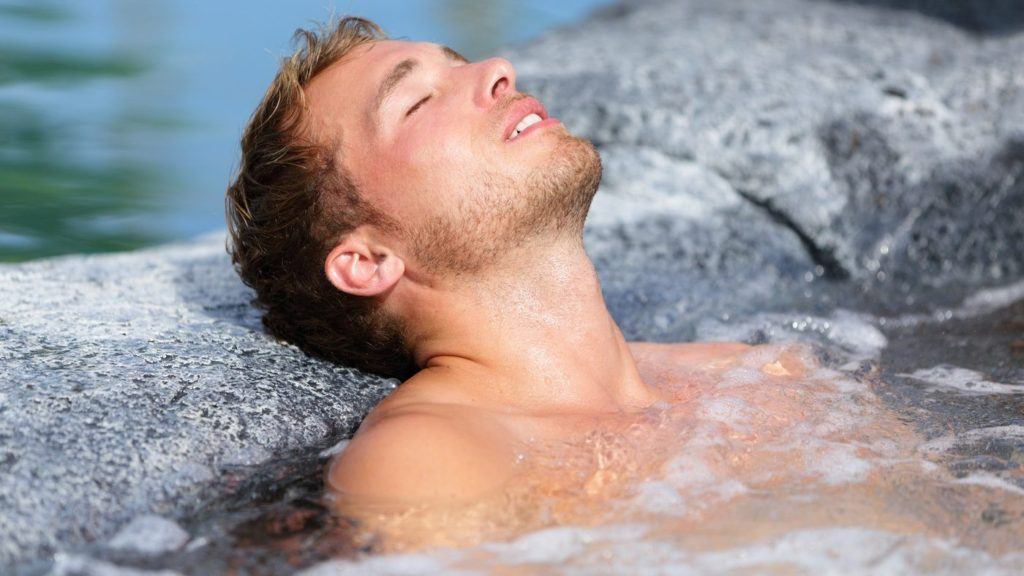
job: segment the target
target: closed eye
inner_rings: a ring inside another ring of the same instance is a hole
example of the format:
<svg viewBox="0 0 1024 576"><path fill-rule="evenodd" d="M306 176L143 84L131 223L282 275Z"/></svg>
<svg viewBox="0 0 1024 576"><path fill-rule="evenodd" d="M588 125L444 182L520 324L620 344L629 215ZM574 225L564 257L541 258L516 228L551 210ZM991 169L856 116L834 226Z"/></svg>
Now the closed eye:
<svg viewBox="0 0 1024 576"><path fill-rule="evenodd" d="M406 117L410 116L414 113L432 97L432 95L428 95L419 101L406 112Z"/></svg>

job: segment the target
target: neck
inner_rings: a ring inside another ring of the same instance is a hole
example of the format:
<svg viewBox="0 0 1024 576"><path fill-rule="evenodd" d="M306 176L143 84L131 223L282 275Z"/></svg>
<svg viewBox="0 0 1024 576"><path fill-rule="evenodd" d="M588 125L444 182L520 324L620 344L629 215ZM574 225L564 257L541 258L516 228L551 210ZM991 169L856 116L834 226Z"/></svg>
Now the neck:
<svg viewBox="0 0 1024 576"><path fill-rule="evenodd" d="M654 393L641 380L625 340L606 307L595 271L578 238L572 241L538 243L522 247L504 258L502 263L480 274L462 275L427 284L410 281L405 306L412 348L423 373L434 373L455 386L471 387L476 396L493 397L504 405L536 412L593 412L634 410L654 402Z"/></svg>

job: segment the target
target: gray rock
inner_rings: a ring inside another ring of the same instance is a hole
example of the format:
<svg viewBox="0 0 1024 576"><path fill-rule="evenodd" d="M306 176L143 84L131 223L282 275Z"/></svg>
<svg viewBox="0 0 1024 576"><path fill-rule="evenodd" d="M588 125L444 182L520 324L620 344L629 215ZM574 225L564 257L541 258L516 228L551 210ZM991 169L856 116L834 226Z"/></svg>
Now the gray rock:
<svg viewBox="0 0 1024 576"><path fill-rule="evenodd" d="M805 328L828 336L835 322L848 323L866 336L839 346L858 354L875 354L880 335L855 314L866 311L925 312L960 301L970 290L1007 284L1024 277L1024 35L1014 33L1024 6L1000 2L1002 26L976 24L980 2L932 2L930 15L895 9L913 2L829 3L809 0L633 1L612 6L580 26L564 29L508 54L519 69L519 85L540 95L554 115L599 145L607 171L585 235L611 309L630 338L673 340L745 331L752 339L799 311L808 318ZM245 500L243 491L289 474L282 455L298 453L315 464L317 453L341 441L393 383L316 361L265 336L217 236L186 245L120 255L63 258L0 268L0 564L34 558L108 536L139 513L179 519L218 511L217 502Z"/></svg>
<svg viewBox="0 0 1024 576"><path fill-rule="evenodd" d="M554 34L510 55L520 66L520 85L541 95L552 113L596 142L611 160L604 190L607 220L617 218L620 207L640 203L661 222L653 231L648 218L591 228L588 240L608 279L624 274L626 286L638 286L648 259L620 257L621 246L659 246L655 255L682 262L667 275L662 268L647 276L669 276L699 289L685 295L722 301L716 284L703 291L707 277L750 278L726 303L728 308L752 301L798 301L805 287L794 281L811 269L823 280L848 280L873 303L902 309L925 299L938 305L958 302L968 287L998 285L1024 273L1024 136L1024 35L980 37L955 26L913 12L801 0L740 0L731 2L657 1L621 3L583 26ZM779 272L770 297L755 293ZM990 6L979 2L934 2L934 6ZM638 326L634 334L662 331L654 324ZM1000 4L1001 10L1021 16L1024 8ZM686 335L683 327L666 331L666 337ZM709 189L723 202L706 202ZM644 315L661 314L648 306Z"/></svg>
<svg viewBox="0 0 1024 576"><path fill-rule="evenodd" d="M251 469L287 453L326 448L350 434L365 412L396 383L308 358L295 348L278 343L261 332L257 313L248 305L251 296L232 271L220 235L191 244L121 255L58 258L16 266L0 266L0 537L0 563L43 555L64 546L105 537L139 514L158 514L176 519L240 490L254 476Z"/></svg>
<svg viewBox="0 0 1024 576"><path fill-rule="evenodd" d="M886 7L891 9L916 11L947 22L969 31L988 34L1006 34L1018 31L1024 27L1024 15L1017 0L985 0L981 1L961 0L838 0L845 2Z"/></svg>

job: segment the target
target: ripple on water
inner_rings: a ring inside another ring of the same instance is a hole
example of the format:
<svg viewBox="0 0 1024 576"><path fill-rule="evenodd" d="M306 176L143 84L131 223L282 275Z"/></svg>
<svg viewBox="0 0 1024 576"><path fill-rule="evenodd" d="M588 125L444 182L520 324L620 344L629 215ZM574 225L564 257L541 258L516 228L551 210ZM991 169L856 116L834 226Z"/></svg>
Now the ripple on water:
<svg viewBox="0 0 1024 576"><path fill-rule="evenodd" d="M951 450L975 442L1023 434L1017 425L929 441L873 393L879 381L817 363L821 354L807 346L779 345L752 348L719 377L698 381L699 392L675 405L649 411L632 423L616 422L606 430L594 429L579 438L538 447L529 461L536 465L501 500L505 517L489 525L489 541L431 555L431 568L441 557L445 571L477 573L499 566L516 566L561 574L634 573L655 570L681 574L731 571L866 571L895 574L970 571L976 573L1008 574L1024 567L1018 543L1024 536L1024 504L1020 488L996 475L977 472L956 476L947 467ZM337 561L319 566L308 574L347 573L358 566L382 574L427 573L428 564L418 566L398 545L391 555L372 559ZM452 530L457 515L423 512L417 530Z"/></svg>
<svg viewBox="0 0 1024 576"><path fill-rule="evenodd" d="M324 511L269 516L266 523L284 526L280 541L256 537L254 558L265 558L273 546L302 558L303 574L477 574L494 572L576 574L670 573L674 574L743 573L1019 574L1024 572L1024 495L1021 450L1024 434L1016 393L1007 392L1021 371L1006 362L1016 352L1005 344L1024 311L1021 303L987 316L951 316L939 329L926 322L896 322L882 334L879 319L840 312L795 324L788 314L767 314L735 324L705 324L705 336L781 342L748 350L716 376L692 370L677 403L659 405L635 415L581 423L579 434L524 446L518 482L492 499L459 509L406 511L383 528L429 535L418 544L443 544L441 548L419 550L413 537L407 545L385 546L351 525L331 531ZM313 549L331 539L349 538L357 544L324 546L321 553ZM246 531L251 535L268 531L258 522ZM344 449L344 442L322 453L324 458ZM257 573L263 560L244 560ZM220 555L215 540L206 555ZM319 518L304 528L301 518ZM325 561L335 550L344 557ZM815 348L792 340L813 341Z"/></svg>

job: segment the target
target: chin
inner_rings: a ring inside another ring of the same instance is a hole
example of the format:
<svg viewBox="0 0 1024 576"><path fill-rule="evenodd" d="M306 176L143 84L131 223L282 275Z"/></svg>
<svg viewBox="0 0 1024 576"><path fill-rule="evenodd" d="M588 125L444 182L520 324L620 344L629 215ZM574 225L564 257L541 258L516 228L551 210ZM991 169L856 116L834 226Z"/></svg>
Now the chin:
<svg viewBox="0 0 1024 576"><path fill-rule="evenodd" d="M599 153L590 141L566 132L559 140L557 148L551 156L550 164L548 168L549 180L547 193L553 195L549 200L559 206L557 209L564 217L563 225L573 227L582 233L583 224L599 185L602 174L602 165Z"/></svg>
<svg viewBox="0 0 1024 576"><path fill-rule="evenodd" d="M521 230L542 234L546 231L561 234L583 234L583 227L601 179L601 159L590 140L566 133L559 135L555 148L546 154L543 164L537 168L519 189L527 191L523 197Z"/></svg>
<svg viewBox="0 0 1024 576"><path fill-rule="evenodd" d="M584 222L601 178L601 159L594 146L588 141L565 132L559 135L555 146L546 149L543 157L525 177L494 171L480 174L474 194L466 194L457 208L447 213L434 215L408 230L408 240L415 261L426 271L440 277L463 273L474 273L495 265L504 256L526 242L557 237L582 236Z"/></svg>

